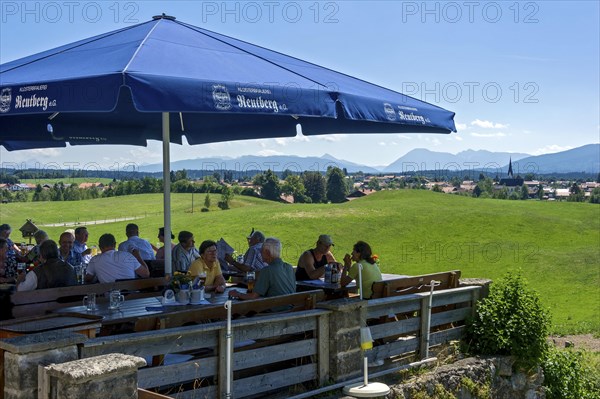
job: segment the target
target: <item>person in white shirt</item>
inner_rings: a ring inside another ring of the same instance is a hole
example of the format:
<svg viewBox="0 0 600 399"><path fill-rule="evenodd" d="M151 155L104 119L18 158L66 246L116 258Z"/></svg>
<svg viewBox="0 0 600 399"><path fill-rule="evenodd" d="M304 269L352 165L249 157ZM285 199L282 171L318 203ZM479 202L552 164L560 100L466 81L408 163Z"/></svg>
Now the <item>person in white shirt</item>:
<svg viewBox="0 0 600 399"><path fill-rule="evenodd" d="M115 251L116 243L115 237L111 234L103 234L99 240L99 245L102 253L92 258L86 270L85 281L89 283L97 279L100 283L113 282L120 279L132 279L137 277L146 278L150 275L148 268L137 249L133 249L131 253L124 251Z"/></svg>
<svg viewBox="0 0 600 399"><path fill-rule="evenodd" d="M126 236L129 238L118 246L118 251L132 252L133 249L138 249L143 260L155 260L155 255L152 246L149 241L146 240L139 237L139 228L137 224L130 223L126 227Z"/></svg>

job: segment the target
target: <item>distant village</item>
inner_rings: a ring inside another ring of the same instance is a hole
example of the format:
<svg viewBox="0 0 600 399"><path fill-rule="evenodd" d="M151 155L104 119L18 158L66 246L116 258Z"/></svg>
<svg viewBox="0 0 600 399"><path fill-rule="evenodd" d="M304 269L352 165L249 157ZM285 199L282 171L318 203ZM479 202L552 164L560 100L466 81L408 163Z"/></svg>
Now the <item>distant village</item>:
<svg viewBox="0 0 600 399"><path fill-rule="evenodd" d="M325 176L317 172L305 172L301 174L265 172L257 175L251 179L247 177L235 180L226 172L222 175L216 172L211 175L196 179L188 178L185 170L171 173L172 192L190 192L222 194L227 202L235 195L249 195L287 203L310 202L343 202L366 196L381 190L420 189L442 193L487 198L522 200L567 201L600 203L600 182L575 180L537 179L531 174L526 174L524 178L518 175L514 176L511 163L506 177L501 178L497 176L493 178L480 174L478 179L453 177L449 179L397 174L377 175L361 173L349 173L333 167L339 177L337 186L331 183L332 177L329 170ZM155 192L162 192L162 180L154 177L146 177L124 181L114 179L109 183L97 182L43 184L27 183L0 183L0 196L3 203L33 201L77 200ZM321 193L314 193L315 186L320 187ZM339 192L335 195L329 195L334 190ZM317 183L311 182L316 177Z"/></svg>

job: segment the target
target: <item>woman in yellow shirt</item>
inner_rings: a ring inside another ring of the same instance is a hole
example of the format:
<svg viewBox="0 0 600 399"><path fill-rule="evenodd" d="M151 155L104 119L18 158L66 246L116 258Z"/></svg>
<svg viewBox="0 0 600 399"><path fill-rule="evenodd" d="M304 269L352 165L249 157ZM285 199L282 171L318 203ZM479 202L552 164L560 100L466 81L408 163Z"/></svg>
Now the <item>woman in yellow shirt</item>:
<svg viewBox="0 0 600 399"><path fill-rule="evenodd" d="M200 258L196 259L190 266L189 273L192 277L196 277L202 273L206 273L205 288L208 292L214 290L219 293L224 292L226 286L224 277L223 277L219 262L217 258L217 253L216 242L207 239L206 241L202 242L199 248Z"/></svg>

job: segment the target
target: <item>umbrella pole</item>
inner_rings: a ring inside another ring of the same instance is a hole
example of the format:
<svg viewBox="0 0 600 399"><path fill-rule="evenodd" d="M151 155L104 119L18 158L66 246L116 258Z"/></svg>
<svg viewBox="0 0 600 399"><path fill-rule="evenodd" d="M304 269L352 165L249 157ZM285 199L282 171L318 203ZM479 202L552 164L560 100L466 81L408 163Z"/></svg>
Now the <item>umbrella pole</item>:
<svg viewBox="0 0 600 399"><path fill-rule="evenodd" d="M170 179L170 133L169 112L162 112L162 131L163 153L163 181L164 187L163 191L164 195L163 201L165 245L165 262L164 266L165 276L170 276L172 272L172 254L170 250L171 242L171 226Z"/></svg>

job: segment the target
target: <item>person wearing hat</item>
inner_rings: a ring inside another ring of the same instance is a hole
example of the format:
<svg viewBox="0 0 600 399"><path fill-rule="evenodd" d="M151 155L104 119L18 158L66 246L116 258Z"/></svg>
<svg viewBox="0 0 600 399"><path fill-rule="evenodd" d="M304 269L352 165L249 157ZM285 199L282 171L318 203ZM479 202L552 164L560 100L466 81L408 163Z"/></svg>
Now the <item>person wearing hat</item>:
<svg viewBox="0 0 600 399"><path fill-rule="evenodd" d="M258 271L269 265L263 261L261 252L265 237L263 233L257 230L251 233L247 238L248 242L248 250L246 251L242 262L236 261L231 254L225 254L225 260L237 269L243 272Z"/></svg>
<svg viewBox="0 0 600 399"><path fill-rule="evenodd" d="M330 235L323 234L319 236L314 249L310 249L302 253L298 261L298 264L296 270L296 280L299 281L319 279L325 274L325 265L329 263L337 263L333 255L330 250L334 244Z"/></svg>
<svg viewBox="0 0 600 399"><path fill-rule="evenodd" d="M156 259L160 260L165 258L165 249L166 245L164 235L164 227L160 227L158 233L158 238L161 243L163 243L163 246L157 249L156 250ZM171 233L171 240L169 240L171 244L171 251L175 246L175 245L172 241L175 237L173 233Z"/></svg>

